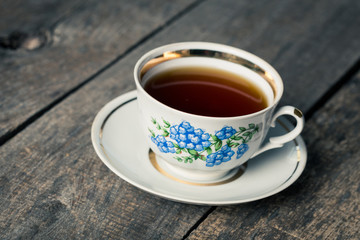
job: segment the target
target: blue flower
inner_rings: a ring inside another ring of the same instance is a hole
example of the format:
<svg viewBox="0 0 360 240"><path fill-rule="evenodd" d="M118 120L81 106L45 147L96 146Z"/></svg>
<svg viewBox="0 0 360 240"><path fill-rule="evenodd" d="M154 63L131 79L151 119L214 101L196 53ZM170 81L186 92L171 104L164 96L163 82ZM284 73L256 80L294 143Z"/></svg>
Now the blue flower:
<svg viewBox="0 0 360 240"><path fill-rule="evenodd" d="M157 145L158 145L158 141L155 139L157 138L151 137L152 142Z"/></svg>
<svg viewBox="0 0 360 240"><path fill-rule="evenodd" d="M222 160L216 160L214 164L216 165L220 165L222 162Z"/></svg>
<svg viewBox="0 0 360 240"><path fill-rule="evenodd" d="M215 165L219 165L223 162L226 162L231 160L231 157L236 153L227 145L226 145L221 148L221 149L214 153L212 153L207 156L206 162L206 166L211 167L212 167Z"/></svg>
<svg viewBox="0 0 360 240"><path fill-rule="evenodd" d="M215 157L215 160L222 160L224 156L223 155L221 152L218 152Z"/></svg>
<svg viewBox="0 0 360 240"><path fill-rule="evenodd" d="M186 147L186 143L182 141L180 142L178 142L180 148L185 148Z"/></svg>
<svg viewBox="0 0 360 240"><path fill-rule="evenodd" d="M222 146L221 151L225 153L230 151L232 149L227 145L223 146L223 148Z"/></svg>
<svg viewBox="0 0 360 240"><path fill-rule="evenodd" d="M180 124L180 125L187 129L191 128L191 126L189 122L185 122L185 121Z"/></svg>
<svg viewBox="0 0 360 240"><path fill-rule="evenodd" d="M201 145L196 145L195 148L195 150L199 152L204 150L203 146Z"/></svg>
<svg viewBox="0 0 360 240"><path fill-rule="evenodd" d="M215 134L220 140L228 139L229 138L235 134L236 132L237 131L233 128L228 126L223 127L220 131L216 131Z"/></svg>
<svg viewBox="0 0 360 240"><path fill-rule="evenodd" d="M186 148L190 149L194 149L195 147L196 146L192 143L187 143L186 146Z"/></svg>
<svg viewBox="0 0 360 240"><path fill-rule="evenodd" d="M202 144L203 148L206 148L210 146L212 144L208 141L204 141L200 144Z"/></svg>
<svg viewBox="0 0 360 240"><path fill-rule="evenodd" d="M195 129L194 132L197 136L199 136L203 135L204 131L201 129ZM209 135L209 137L210 137L210 136Z"/></svg>
<svg viewBox="0 0 360 240"><path fill-rule="evenodd" d="M190 139L190 140L195 137L195 134L191 133L187 135L188 139Z"/></svg>
<svg viewBox="0 0 360 240"><path fill-rule="evenodd" d="M157 141L163 143L167 142L166 141L165 137L162 135L158 135L156 138Z"/></svg>
<svg viewBox="0 0 360 240"><path fill-rule="evenodd" d="M223 131L217 131L216 130L215 135L221 140L225 139L225 136L223 135L225 135Z"/></svg>
<svg viewBox="0 0 360 240"><path fill-rule="evenodd" d="M214 162L215 158L215 153L211 153L213 154L209 154L207 157L207 162Z"/></svg>
<svg viewBox="0 0 360 240"><path fill-rule="evenodd" d="M186 141L187 140L187 136L185 134L181 134L180 133L179 138L181 141Z"/></svg>
<svg viewBox="0 0 360 240"><path fill-rule="evenodd" d="M189 124L191 123L184 121L180 124L179 123L179 127L186 129L186 132L190 133L194 131L194 127Z"/></svg>
<svg viewBox="0 0 360 240"><path fill-rule="evenodd" d="M194 127L188 122L184 121L179 124L180 125L175 125L170 127L170 138L174 140L178 143L179 147L182 148L193 149L199 152L206 150L204 149L211 146L211 142L209 141L210 137L210 133L205 133L204 130L200 129L201 128L194 129Z"/></svg>
<svg viewBox="0 0 360 240"><path fill-rule="evenodd" d="M192 137L194 138L190 138L191 142L195 144L199 143L201 140L199 137Z"/></svg>
<svg viewBox="0 0 360 240"><path fill-rule="evenodd" d="M182 134L185 134L186 133L186 129L182 127L179 126L178 129L179 129L178 132Z"/></svg>
<svg viewBox="0 0 360 240"><path fill-rule="evenodd" d="M226 153L226 156L231 157L236 153L234 151L230 151Z"/></svg>
<svg viewBox="0 0 360 240"><path fill-rule="evenodd" d="M174 134L175 136L178 132L177 125L175 126L171 126L170 129L170 133Z"/></svg>
<svg viewBox="0 0 360 240"><path fill-rule="evenodd" d="M237 159L241 158L244 154L249 148L249 146L245 143L241 144L238 148L237 153L237 157L236 157Z"/></svg>
<svg viewBox="0 0 360 240"><path fill-rule="evenodd" d="M231 160L231 157L229 156L227 156L223 158L222 162L226 162Z"/></svg>
<svg viewBox="0 0 360 240"><path fill-rule="evenodd" d="M174 148L174 144L172 142L168 141L167 140L166 144L168 148Z"/></svg>
<svg viewBox="0 0 360 240"><path fill-rule="evenodd" d="M210 139L210 134L208 133L203 134L201 136L201 140L205 141Z"/></svg>
<svg viewBox="0 0 360 240"><path fill-rule="evenodd" d="M214 163L212 162L206 162L206 166L209 167L213 167L214 165Z"/></svg>
<svg viewBox="0 0 360 240"><path fill-rule="evenodd" d="M151 139L153 143L157 145L157 146L160 151L160 152L167 153L174 153L176 152L174 147L174 143L170 141L167 141L163 135L159 135L155 137L151 136Z"/></svg>

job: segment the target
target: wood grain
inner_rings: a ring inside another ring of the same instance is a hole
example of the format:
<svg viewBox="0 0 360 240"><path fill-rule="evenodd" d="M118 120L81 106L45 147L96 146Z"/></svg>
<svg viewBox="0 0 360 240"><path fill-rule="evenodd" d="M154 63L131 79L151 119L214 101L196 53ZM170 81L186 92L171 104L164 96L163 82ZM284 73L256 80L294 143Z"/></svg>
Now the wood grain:
<svg viewBox="0 0 360 240"><path fill-rule="evenodd" d="M318 112L307 123L303 136L307 140L308 152L308 161L305 171L297 182L286 190L272 197L252 203L237 206L225 207L219 207L190 235L189 239L262 239L266 238L287 239L291 236L296 239L357 239L360 235L360 151L357 144L360 140L360 117L358 113L360 109L360 73L342 89ZM272 230L263 235L264 228Z"/></svg>
<svg viewBox="0 0 360 240"><path fill-rule="evenodd" d="M181 204L158 198L135 188L117 177L98 159L91 145L90 132L92 120L103 105L117 96L134 88L132 69L137 59L145 52L158 45L175 41L194 40L203 40L227 43L253 52L266 59L277 68L284 77L286 91L291 93L284 94L284 102L308 109L349 69L359 57L358 27L357 4L350 1L332 2L292 1L269 3L265 1L228 1L220 4L216 1L204 1L127 54L111 67L94 78L51 109L0 148L0 238L48 238L81 239L88 238L145 239L181 239L207 213L210 207ZM334 236L339 219L347 220L345 214L331 222L326 222L328 212L311 216L318 209L328 210L330 205L323 208L327 195L320 195L331 188L323 188L323 184L336 184L341 190L344 185L338 175L347 173L349 183L357 179L353 172L342 172L341 158L336 155L322 156L312 151L309 160L319 157L318 162L310 169L319 169L313 175L308 167L302 178L292 187L274 197L242 205L216 208L188 238L204 239L210 237L227 239L246 238L262 239L268 236L280 239L295 239L304 237L310 231L317 236ZM310 122L303 136L312 150L312 141L336 133L313 126ZM352 207L357 195L348 187L341 196L337 195L338 187L331 191L339 199L343 199L341 207ZM356 219L343 227L343 236L357 233L351 224L358 223ZM321 170L326 160L334 159L337 171ZM352 131L359 118L343 111L354 119L346 126ZM84 77L83 70L74 67L67 73ZM306 203L308 216L301 218L302 210L296 207ZM292 222L289 216L303 220L298 223ZM51 77L54 72L50 70L43 75ZM328 24L335 24L335 28L327 28ZM329 61L336 55L338 61ZM78 25L85 24L78 18ZM339 213L334 207L331 213ZM354 131L352 141L357 139ZM67 57L71 52L63 52ZM93 55L94 61L99 57ZM65 31L71 31L70 26ZM50 64L49 68L56 68Z"/></svg>
<svg viewBox="0 0 360 240"><path fill-rule="evenodd" d="M216 1L210 0L190 12L187 17L181 19L171 27L171 32L165 31L160 33L158 38L153 39L150 43L144 46L143 50L171 42L200 40L228 44L253 53L271 63L283 78L285 90L281 105L294 104L305 112L344 74L345 69L349 69L360 57L359 51L360 46L358 26L360 26L360 18L358 14L360 10L360 2L351 0L343 1L303 1L299 2L294 0L286 1L256 1L252 2L246 1L224 1L220 4ZM306 91L299 93L299 89L303 89L310 86ZM182 34L174 34L178 32Z"/></svg>
<svg viewBox="0 0 360 240"><path fill-rule="evenodd" d="M130 1L105 0L107 1L55 1L51 3L44 1L36 2L22 1L12 1L8 4L2 3L0 10L0 37L5 45L19 45L17 50L6 47L0 47L0 139L11 132L33 116L37 114L52 103L57 101L69 92L81 84L136 44L143 38L150 34L192 3L192 1ZM40 41L39 48L32 49L36 41ZM4 23L10 21L8 29ZM20 43L6 43L10 41ZM20 7L25 2L24 6Z"/></svg>

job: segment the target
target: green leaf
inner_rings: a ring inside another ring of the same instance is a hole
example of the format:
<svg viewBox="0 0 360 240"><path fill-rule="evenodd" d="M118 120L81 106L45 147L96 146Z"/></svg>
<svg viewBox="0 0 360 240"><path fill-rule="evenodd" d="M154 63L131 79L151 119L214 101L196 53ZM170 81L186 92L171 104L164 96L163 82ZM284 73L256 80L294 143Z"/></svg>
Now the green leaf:
<svg viewBox="0 0 360 240"><path fill-rule="evenodd" d="M192 149L188 149L188 153L194 156L198 155L198 152L197 151Z"/></svg>
<svg viewBox="0 0 360 240"><path fill-rule="evenodd" d="M240 145L239 143L232 142L229 146L229 147L234 148Z"/></svg>
<svg viewBox="0 0 360 240"><path fill-rule="evenodd" d="M220 140L221 141L217 141L215 144L215 151L218 151L222 146L222 141Z"/></svg>
<svg viewBox="0 0 360 240"><path fill-rule="evenodd" d="M241 136L239 136L233 135L232 139L236 141L241 140Z"/></svg>
<svg viewBox="0 0 360 240"><path fill-rule="evenodd" d="M167 130L163 129L163 134L161 134L165 137L169 136L169 132Z"/></svg>
<svg viewBox="0 0 360 240"><path fill-rule="evenodd" d="M177 143L173 143L175 148L180 149L179 145Z"/></svg>
<svg viewBox="0 0 360 240"><path fill-rule="evenodd" d="M157 123L155 118L152 118L151 120L153 124L156 124Z"/></svg>
<svg viewBox="0 0 360 240"><path fill-rule="evenodd" d="M249 123L249 128L252 129L256 128L255 127L255 124L251 123L250 125Z"/></svg>
<svg viewBox="0 0 360 240"><path fill-rule="evenodd" d="M181 159L183 158L178 157L176 157L174 158L180 162L184 161Z"/></svg>
<svg viewBox="0 0 360 240"><path fill-rule="evenodd" d="M240 133L246 131L246 128L242 127L239 127Z"/></svg>
<svg viewBox="0 0 360 240"><path fill-rule="evenodd" d="M154 136L154 139L156 135L155 134L152 130L148 128L148 129L150 132L153 138Z"/></svg>
<svg viewBox="0 0 360 240"><path fill-rule="evenodd" d="M176 154L180 154L182 152L181 149L177 148L176 150Z"/></svg>
<svg viewBox="0 0 360 240"><path fill-rule="evenodd" d="M210 155L212 153L212 149L209 147L205 148L205 150L206 150L208 155Z"/></svg>
<svg viewBox="0 0 360 240"><path fill-rule="evenodd" d="M246 132L242 135L246 137L252 134L251 133L251 132Z"/></svg>
<svg viewBox="0 0 360 240"><path fill-rule="evenodd" d="M171 124L165 120L163 118L164 125L165 123L164 127L166 128L170 128Z"/></svg>
<svg viewBox="0 0 360 240"><path fill-rule="evenodd" d="M210 135L212 139L216 142L221 141L216 135Z"/></svg>
<svg viewBox="0 0 360 240"><path fill-rule="evenodd" d="M157 123L156 126L157 129L161 130L161 128L160 124Z"/></svg>
<svg viewBox="0 0 360 240"><path fill-rule="evenodd" d="M206 157L204 155L200 155L200 159L204 161L206 161Z"/></svg>
<svg viewBox="0 0 360 240"><path fill-rule="evenodd" d="M189 163L187 162L192 163L193 161L194 160L190 157L185 157L184 159L184 163Z"/></svg>

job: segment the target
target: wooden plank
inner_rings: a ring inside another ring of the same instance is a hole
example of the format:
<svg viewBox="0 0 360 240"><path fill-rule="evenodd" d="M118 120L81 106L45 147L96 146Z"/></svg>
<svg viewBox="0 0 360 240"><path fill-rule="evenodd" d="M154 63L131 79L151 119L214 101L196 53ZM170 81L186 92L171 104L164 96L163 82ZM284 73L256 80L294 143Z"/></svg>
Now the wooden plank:
<svg viewBox="0 0 360 240"><path fill-rule="evenodd" d="M79 7L84 4L82 0L66 1L57 0L49 1L44 0L40 1L8 0L3 0L0 4L0 36L5 37L10 35L14 32L19 32L30 33L38 31L41 29L48 29L61 19L66 18L66 16L72 15L74 12L79 11Z"/></svg>
<svg viewBox="0 0 360 240"><path fill-rule="evenodd" d="M326 1L318 2L314 9L309 1L308 7L297 8L299 2L291 1L266 5L252 1L219 3L215 1L206 1L179 19L122 59L115 65L63 101L0 148L1 201L0 238L20 237L27 238L36 237L75 238L170 239L180 239L211 208L176 203L158 198L143 192L129 185L110 172L101 162L93 151L89 135L91 124L96 113L106 102L127 91L134 89L132 71L135 61L147 50L164 43L183 40L205 40L226 43L253 51L268 60L286 74L291 75L294 68L301 67L301 72L314 74L313 78L305 78L301 75L284 79L287 86L293 86L298 94L286 94L283 100L307 109L351 66L358 57L357 52L356 25L357 19L353 9L345 8L346 14L339 20L345 27L335 29L333 34L338 42L331 41L319 34L312 33L313 29L321 29L329 23L335 23L333 17L345 6L352 6L350 1L330 4ZM245 213L248 208L253 209L250 213L229 218L221 225L223 232L230 236L233 231L242 231L234 227L241 220L249 225L245 229L251 229L251 223L267 223L259 220L258 216L269 208L267 199L253 203L219 209L228 209ZM311 58L313 62L344 53L347 57L340 57L338 62L319 61L315 74L312 64L293 65L300 59ZM190 236L206 236L206 230L215 231L219 226L211 224L212 215L218 213L218 209ZM292 26L301 25L301 29L287 27L287 20L292 18L294 9L299 9L303 25L295 22ZM283 236L283 229L276 230L270 225L252 236L264 236L271 232L271 236ZM331 53L324 51L315 51L317 46L312 46L315 40L324 48L333 49ZM323 74L331 68L333 75L323 80ZM315 78L324 81L319 89ZM323 14L318 18L311 20L320 10ZM279 209L285 201L273 204ZM289 30L287 37L283 38L284 30ZM204 225L210 227L200 232ZM314 90L310 93L304 86ZM301 35L302 41L295 41ZM306 45L310 50L304 52ZM258 24L262 27L253 29ZM224 213L223 218L231 213ZM286 50L287 45L293 46ZM273 34L265 33L271 30Z"/></svg>
<svg viewBox="0 0 360 240"><path fill-rule="evenodd" d="M5 134L9 134L15 129L45 108L85 81L142 39L164 24L170 19L190 5L194 0L180 1L121 1L114 0L98 1L58 1L50 2L17 1L6 3L1 3L0 14L0 130L0 143Z"/></svg>
<svg viewBox="0 0 360 240"><path fill-rule="evenodd" d="M360 46L358 26L360 26L360 18L358 13L360 9L360 2L351 0L339 2L335 0L331 1L303 1L299 2L294 0L285 2L280 1L257 1L253 3L246 1L227 1L220 4L216 1L209 1L201 7L201 11L207 14L199 15L200 9L193 9L199 14L191 14L179 24L173 26L173 32L179 32L183 34L171 34L163 32L159 42L152 41L154 46L170 42L198 40L216 42L227 44L252 52L272 64L279 72L283 79L285 87L284 100L280 104L294 104L304 111L308 110L317 99L326 92L329 86L333 85L352 64L360 58L359 50ZM298 90L305 86L311 86L308 91L302 92L300 97Z"/></svg>
<svg viewBox="0 0 360 240"><path fill-rule="evenodd" d="M236 206L218 208L190 235L189 239L246 239L263 232L263 228L273 230L256 239L272 238L273 234L278 234L276 239L288 239L289 235L297 239L358 239L360 232L360 151L357 143L360 141L360 117L358 113L360 109L360 71L357 76L334 96L327 104L308 121L303 136L307 141L308 149L308 164L303 174L297 182L288 189L272 197L252 203Z"/></svg>

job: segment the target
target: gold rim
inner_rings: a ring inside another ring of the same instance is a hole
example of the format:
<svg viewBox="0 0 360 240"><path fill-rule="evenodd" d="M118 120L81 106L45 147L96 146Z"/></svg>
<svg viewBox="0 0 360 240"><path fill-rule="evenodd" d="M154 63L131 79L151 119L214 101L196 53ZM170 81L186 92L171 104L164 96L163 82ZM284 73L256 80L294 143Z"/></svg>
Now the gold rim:
<svg viewBox="0 0 360 240"><path fill-rule="evenodd" d="M229 62L235 63L247 68L256 73L266 80L274 92L274 96L277 96L277 90L274 78L270 73L254 63L241 57L228 53L211 50L205 49L183 49L181 50L164 52L164 53L147 61L140 69L140 79L152 68L161 63L171 60L179 58L188 57L208 57L218 59L225 60Z"/></svg>

